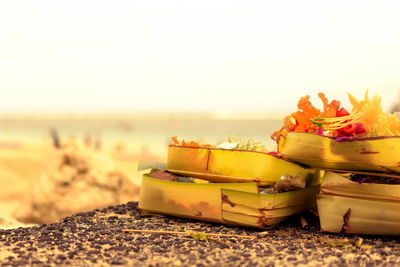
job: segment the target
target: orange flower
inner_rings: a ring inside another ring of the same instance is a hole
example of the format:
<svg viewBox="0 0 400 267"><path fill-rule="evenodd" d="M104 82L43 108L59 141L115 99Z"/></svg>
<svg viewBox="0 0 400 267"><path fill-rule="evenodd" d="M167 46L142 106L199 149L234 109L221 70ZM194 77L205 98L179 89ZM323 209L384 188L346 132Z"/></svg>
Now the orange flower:
<svg viewBox="0 0 400 267"><path fill-rule="evenodd" d="M323 104L324 108L323 112L313 106L309 99L311 97L307 95L300 99L297 106L299 110L284 118L284 126L279 130L273 133L270 137L278 143L280 136L286 136L290 132L303 132L312 133L318 131L319 127L314 124L311 120L320 117L332 117L336 116L337 111L340 106L340 101L334 100L329 104L328 100L323 93L319 93L319 97Z"/></svg>
<svg viewBox="0 0 400 267"><path fill-rule="evenodd" d="M178 136L175 136L171 137L171 139L173 142L173 144L171 145L178 146L189 147L193 147L200 148L198 147L204 148L208 148L213 147L209 144L200 144L194 141L186 142L184 141L186 140L178 141Z"/></svg>
<svg viewBox="0 0 400 267"><path fill-rule="evenodd" d="M350 115L354 116L355 120L363 124L367 132L372 133L378 136L396 136L400 135L400 123L398 118L396 114L391 114L383 112L381 106L381 99L377 94L371 99L368 97L368 89L365 94L364 100L358 101L355 97L350 94L348 94L350 101L353 106L352 114Z"/></svg>

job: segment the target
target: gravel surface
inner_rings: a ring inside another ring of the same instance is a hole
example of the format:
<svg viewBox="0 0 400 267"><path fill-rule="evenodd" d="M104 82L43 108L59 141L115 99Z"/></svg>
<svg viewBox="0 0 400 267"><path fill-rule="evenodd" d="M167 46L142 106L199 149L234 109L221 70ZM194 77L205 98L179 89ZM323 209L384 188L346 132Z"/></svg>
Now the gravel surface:
<svg viewBox="0 0 400 267"><path fill-rule="evenodd" d="M318 220L309 213L306 218L310 227L303 228L296 217L278 227L261 232L257 230L162 216L144 216L138 211L136 201L125 204L85 213L79 213L52 224L9 230L0 230L0 266L20 266L24 265L43 266L69 265L74 266L106 266L110 265L149 266L193 265L202 266L280 266L284 265L339 266L349 265L364 266L391 266L400 264L400 243L398 237L346 236L319 232ZM257 236L253 239L237 237L216 237L212 240L199 240L187 235L124 232L123 229L155 230L212 233Z"/></svg>

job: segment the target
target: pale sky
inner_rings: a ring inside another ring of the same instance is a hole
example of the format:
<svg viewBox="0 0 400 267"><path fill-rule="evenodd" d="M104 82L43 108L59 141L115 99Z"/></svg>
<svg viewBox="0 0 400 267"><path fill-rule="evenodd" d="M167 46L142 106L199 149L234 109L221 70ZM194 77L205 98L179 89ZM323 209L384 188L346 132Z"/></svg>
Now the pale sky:
<svg viewBox="0 0 400 267"><path fill-rule="evenodd" d="M385 110L397 100L400 87L400 1L169 1L14 1L0 1L0 112L28 112L171 111L209 111L213 112L268 111L288 111L296 109L297 99L309 93L318 104L317 92L326 92L329 99L336 98L348 106L346 91L362 98L365 89L370 88L370 94L380 93Z"/></svg>

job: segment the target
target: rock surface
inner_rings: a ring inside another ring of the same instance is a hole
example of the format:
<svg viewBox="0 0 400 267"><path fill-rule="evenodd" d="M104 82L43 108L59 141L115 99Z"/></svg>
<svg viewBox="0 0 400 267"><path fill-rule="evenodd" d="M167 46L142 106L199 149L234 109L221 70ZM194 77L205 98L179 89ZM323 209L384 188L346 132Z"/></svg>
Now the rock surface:
<svg viewBox="0 0 400 267"><path fill-rule="evenodd" d="M55 155L51 156L48 165L49 167L41 178L37 182L33 184L32 188L26 199L15 213L14 217L23 222L35 223L39 224L53 222L72 214L83 211L89 211L98 208L102 208L131 200L137 199L139 191L139 187L131 182L129 178L122 173L116 170L114 163L107 155L92 149L78 145L71 142L54 151Z"/></svg>
<svg viewBox="0 0 400 267"><path fill-rule="evenodd" d="M278 227L262 232L256 230L169 217L140 215L135 201L130 203L84 213L79 213L52 224L9 230L0 230L0 266L56 266L60 265L81 266L99 265L158 266L188 265L207 266L308 266L394 266L400 264L400 245L398 237L384 237L362 236L362 239L354 236L344 237L340 235L321 233L317 221L310 216L308 218L309 228L302 228L297 217ZM198 240L186 235L124 232L124 229L159 230L170 231L199 232L251 236L257 238L251 239L236 237L215 237L215 240Z"/></svg>

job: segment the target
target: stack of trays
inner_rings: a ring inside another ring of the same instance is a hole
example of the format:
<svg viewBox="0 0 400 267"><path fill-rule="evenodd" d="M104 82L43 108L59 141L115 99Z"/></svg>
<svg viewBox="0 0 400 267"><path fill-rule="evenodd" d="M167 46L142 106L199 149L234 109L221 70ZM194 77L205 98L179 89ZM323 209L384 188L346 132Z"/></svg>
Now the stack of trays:
<svg viewBox="0 0 400 267"><path fill-rule="evenodd" d="M169 149L166 173L154 170L148 174L144 175L140 194L139 207L143 212L165 214L208 221L262 228L276 224L291 216L316 207L316 194L319 190L320 178L319 171L310 170L267 153L251 151L228 149L170 146ZM276 188L288 181L300 181L304 188L291 188L291 191L277 193Z"/></svg>
<svg viewBox="0 0 400 267"><path fill-rule="evenodd" d="M280 146L282 156L286 159L308 165L314 168L329 170L325 172L317 200L320 222L322 231L361 234L386 235L400 235L400 229L400 143L400 137L387 137L349 138L344 139L304 133L293 133L288 134L286 139L281 142Z"/></svg>

